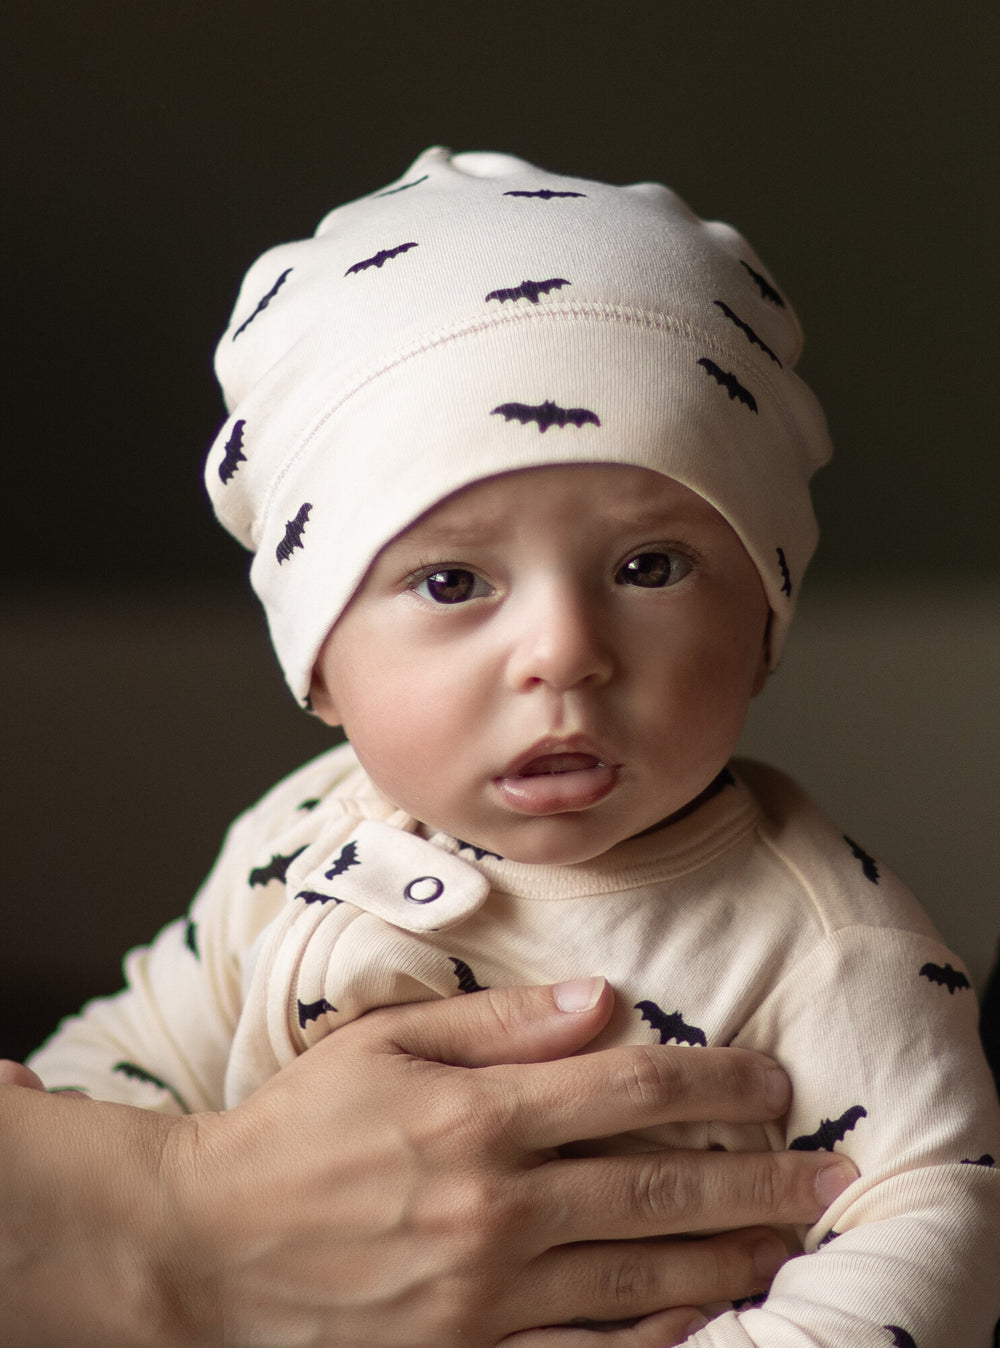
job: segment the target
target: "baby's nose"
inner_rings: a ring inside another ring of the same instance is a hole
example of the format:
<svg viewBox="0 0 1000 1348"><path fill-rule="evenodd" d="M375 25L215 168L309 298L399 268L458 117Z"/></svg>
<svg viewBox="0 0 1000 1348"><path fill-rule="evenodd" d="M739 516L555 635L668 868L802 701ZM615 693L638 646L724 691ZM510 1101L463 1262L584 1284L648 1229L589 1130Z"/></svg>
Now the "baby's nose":
<svg viewBox="0 0 1000 1348"><path fill-rule="evenodd" d="M518 616L518 630L509 668L511 682L518 688L540 683L562 692L585 685L601 685L610 678L614 667L614 653L600 605L585 596L561 586L545 597L539 597Z"/></svg>

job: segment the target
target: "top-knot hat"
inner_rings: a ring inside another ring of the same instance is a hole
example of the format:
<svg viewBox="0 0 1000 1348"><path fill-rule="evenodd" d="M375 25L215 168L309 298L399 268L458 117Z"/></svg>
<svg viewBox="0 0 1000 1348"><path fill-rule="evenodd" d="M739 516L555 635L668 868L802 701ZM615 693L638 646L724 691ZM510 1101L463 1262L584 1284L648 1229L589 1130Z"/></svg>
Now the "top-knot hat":
<svg viewBox="0 0 1000 1348"><path fill-rule="evenodd" d="M445 496L479 479L514 469L568 463L636 464L672 477L707 499L732 524L759 571L773 612L770 655L775 664L817 534L808 488L809 477L831 454L824 418L815 398L793 372L802 337L792 310L744 239L726 224L701 221L672 191L656 183L620 187L553 174L512 156L431 148L396 183L328 214L311 239L276 247L251 266L215 359L230 415L209 454L205 477L219 519L255 555L250 577L267 613L273 642L292 692L306 701L317 651L382 546Z"/></svg>

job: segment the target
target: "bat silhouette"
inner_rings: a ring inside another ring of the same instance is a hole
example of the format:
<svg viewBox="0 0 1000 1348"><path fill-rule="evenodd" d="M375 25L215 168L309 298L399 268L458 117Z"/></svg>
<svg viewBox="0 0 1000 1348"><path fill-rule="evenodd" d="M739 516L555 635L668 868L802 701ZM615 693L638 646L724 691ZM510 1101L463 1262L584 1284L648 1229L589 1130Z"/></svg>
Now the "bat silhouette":
<svg viewBox="0 0 1000 1348"><path fill-rule="evenodd" d="M707 1046L707 1040L703 1030L695 1026L687 1024L679 1010L672 1013L664 1013L658 1005L651 1001L642 1001L633 1008L640 1011L642 1019L648 1022L659 1035L660 1043L665 1044L674 1039L679 1045L684 1043L694 1046Z"/></svg>
<svg viewBox="0 0 1000 1348"><path fill-rule="evenodd" d="M233 334L233 340L243 333L259 314L265 310L278 293L293 269L288 267L278 278L272 287L259 301L255 309Z"/></svg>
<svg viewBox="0 0 1000 1348"><path fill-rule="evenodd" d="M976 1160L963 1159L961 1163L964 1164L985 1167L993 1167L995 1163L993 1156L987 1153Z"/></svg>
<svg viewBox="0 0 1000 1348"><path fill-rule="evenodd" d="M297 999L298 1020L300 1028L304 1029L307 1023L315 1020L325 1013L330 1012L336 1013L338 1009L325 998L321 998L317 1001L307 1004Z"/></svg>
<svg viewBox="0 0 1000 1348"><path fill-rule="evenodd" d="M549 200L553 198L562 198L585 197L583 193L571 191L556 191L549 189L541 189L532 191L524 190L513 190L505 192L504 195L517 197L534 198Z"/></svg>
<svg viewBox="0 0 1000 1348"><path fill-rule="evenodd" d="M485 301L497 300L501 302L514 301L521 299L528 299L533 304L538 304L539 296L571 284L567 279L555 277L542 281L524 280L516 287L494 290L486 295Z"/></svg>
<svg viewBox="0 0 1000 1348"><path fill-rule="evenodd" d="M722 370L715 362L707 358L700 358L698 364L702 367L727 391L731 400L737 399L756 414L758 410L757 403L752 393L741 384L733 373Z"/></svg>
<svg viewBox="0 0 1000 1348"><path fill-rule="evenodd" d="M332 880L347 871L351 867L361 863L357 855L357 842L352 840L344 845L330 870L325 873L325 878Z"/></svg>
<svg viewBox="0 0 1000 1348"><path fill-rule="evenodd" d="M457 977L459 990L463 993L470 993L486 989L479 984L470 966L461 959L454 957L449 957Z"/></svg>
<svg viewBox="0 0 1000 1348"><path fill-rule="evenodd" d="M724 302L720 300L714 300L714 304L721 309L725 316L738 328L744 333L750 343L757 346L776 363L782 368L782 363L775 353L756 333L748 324L744 321Z"/></svg>
<svg viewBox="0 0 1000 1348"><path fill-rule="evenodd" d="M304 845L291 854L287 855L274 854L266 865L251 870L248 881L251 887L259 885L264 886L274 880L284 882L288 868L294 859L306 849Z"/></svg>
<svg viewBox="0 0 1000 1348"><path fill-rule="evenodd" d="M129 1061L120 1061L113 1066L113 1072L122 1074L127 1078L136 1080L166 1091L178 1104L183 1113L190 1112L184 1101L173 1087L143 1068Z"/></svg>
<svg viewBox="0 0 1000 1348"><path fill-rule="evenodd" d="M234 422L230 436L224 448L224 457L219 466L219 477L224 484L228 483L237 471L240 463L246 461L246 455L242 453L245 419Z"/></svg>
<svg viewBox="0 0 1000 1348"><path fill-rule="evenodd" d="M197 924L188 918L186 925L184 939L185 946L192 952L195 957L200 959L197 940Z"/></svg>
<svg viewBox="0 0 1000 1348"><path fill-rule="evenodd" d="M545 400L541 405L529 405L517 402L506 403L492 409L491 415L502 414L506 421L518 420L522 425L533 421L538 424L540 432L545 433L552 425L562 428L569 424L579 427L589 423L600 426L601 422L595 413L585 408L564 408L549 400Z"/></svg>
<svg viewBox="0 0 1000 1348"><path fill-rule="evenodd" d="M427 180L429 176L426 174L421 177L413 181L391 189L375 194L375 199L398 193L414 187Z"/></svg>
<svg viewBox="0 0 1000 1348"><path fill-rule="evenodd" d="M844 1138L849 1131L853 1130L859 1120L867 1116L867 1111L860 1104L848 1108L837 1120L823 1119L818 1130L813 1134L797 1137L788 1144L790 1150L822 1150L833 1151L836 1143Z"/></svg>
<svg viewBox="0 0 1000 1348"><path fill-rule="evenodd" d="M343 902L336 897L309 890L298 891L295 897L297 900L302 899L306 904L331 902L335 904Z"/></svg>
<svg viewBox="0 0 1000 1348"><path fill-rule="evenodd" d="M785 595L790 597L792 592L791 575L783 549L779 546L776 550L783 580L781 591Z"/></svg>
<svg viewBox="0 0 1000 1348"><path fill-rule="evenodd" d="M304 546L302 540L304 529L312 509L311 503L303 503L294 518L286 522L285 534L275 550L275 554L279 565L289 558L295 549L300 549Z"/></svg>
<svg viewBox="0 0 1000 1348"><path fill-rule="evenodd" d="M731 1304L734 1310L741 1310L759 1306L766 1302L767 1292L760 1292L738 1300L734 1300Z"/></svg>
<svg viewBox="0 0 1000 1348"><path fill-rule="evenodd" d="M746 270L754 281L764 299L769 301L781 308L785 308L785 301L779 293L760 273L755 270L746 262L741 259L741 264Z"/></svg>
<svg viewBox="0 0 1000 1348"><path fill-rule="evenodd" d="M861 862L863 875L873 884L879 884L879 870L876 861L847 835L843 835L844 839L848 844L853 854Z"/></svg>
<svg viewBox="0 0 1000 1348"><path fill-rule="evenodd" d="M499 860L503 859L500 855L461 840L457 840L459 850L470 850L474 853L476 860L480 861L486 857L492 857Z"/></svg>
<svg viewBox="0 0 1000 1348"><path fill-rule="evenodd" d="M893 1334L893 1345L897 1348L917 1348L916 1342L907 1330L895 1325L887 1324L881 1327Z"/></svg>
<svg viewBox="0 0 1000 1348"><path fill-rule="evenodd" d="M416 242L410 241L389 249L381 250L371 257L362 260L354 264L345 272L345 276L361 272L374 267L380 269L386 261L396 257L418 246Z"/></svg>
<svg viewBox="0 0 1000 1348"><path fill-rule="evenodd" d="M942 966L929 962L920 969L920 975L926 977L930 982L947 987L950 996L957 990L970 989L971 985L966 975L955 969L949 964Z"/></svg>
<svg viewBox="0 0 1000 1348"><path fill-rule="evenodd" d="M317 798L310 798L299 803L297 809L304 811L311 811L315 809L321 801Z"/></svg>

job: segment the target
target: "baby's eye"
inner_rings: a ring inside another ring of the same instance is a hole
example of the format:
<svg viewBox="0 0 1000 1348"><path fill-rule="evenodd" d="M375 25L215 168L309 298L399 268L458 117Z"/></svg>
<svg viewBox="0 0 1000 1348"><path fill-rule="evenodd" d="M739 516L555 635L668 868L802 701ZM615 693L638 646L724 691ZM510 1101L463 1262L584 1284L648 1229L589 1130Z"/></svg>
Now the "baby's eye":
<svg viewBox="0 0 1000 1348"><path fill-rule="evenodd" d="M464 602L470 599L483 597L491 593L491 587L473 571L461 568L443 568L421 578L412 588L416 594L440 604L455 604Z"/></svg>
<svg viewBox="0 0 1000 1348"><path fill-rule="evenodd" d="M638 554L628 559L619 570L615 578L617 584L648 588L664 588L675 584L691 571L691 563L684 557L677 554L661 551L647 551Z"/></svg>

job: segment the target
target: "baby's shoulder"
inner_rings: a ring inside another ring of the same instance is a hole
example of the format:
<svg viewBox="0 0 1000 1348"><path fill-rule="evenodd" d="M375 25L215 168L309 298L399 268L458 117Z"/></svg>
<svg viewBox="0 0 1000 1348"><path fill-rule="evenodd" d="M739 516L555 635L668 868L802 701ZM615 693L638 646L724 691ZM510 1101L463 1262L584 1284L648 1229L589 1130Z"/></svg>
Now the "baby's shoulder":
<svg viewBox="0 0 1000 1348"><path fill-rule="evenodd" d="M299 831L304 824L307 833L318 832L332 815L349 815L360 818L386 818L395 808L378 791L359 762L350 743L343 743L307 762L270 788L259 800L236 819L230 829L230 837L279 838L290 830Z"/></svg>
<svg viewBox="0 0 1000 1348"><path fill-rule="evenodd" d="M867 840L858 840L834 821L809 793L785 772L754 760L737 760L732 767L756 800L759 810L758 837L828 931L854 925L900 928L937 938L937 931L909 888L869 846Z"/></svg>

